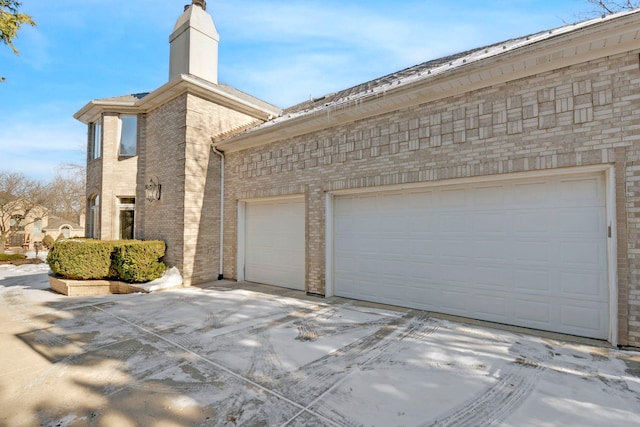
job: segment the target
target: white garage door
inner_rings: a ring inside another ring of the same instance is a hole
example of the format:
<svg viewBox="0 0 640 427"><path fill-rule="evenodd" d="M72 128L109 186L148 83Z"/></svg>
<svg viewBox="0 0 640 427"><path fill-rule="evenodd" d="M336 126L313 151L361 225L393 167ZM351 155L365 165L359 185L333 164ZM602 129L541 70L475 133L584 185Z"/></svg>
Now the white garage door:
<svg viewBox="0 0 640 427"><path fill-rule="evenodd" d="M607 339L609 328L607 238L604 175L597 174L495 182L461 186L448 186L344 196L336 196L334 206L334 287L336 295L582 336Z"/></svg>
<svg viewBox="0 0 640 427"><path fill-rule="evenodd" d="M305 289L305 207L303 199L285 199L271 201L247 202L245 206L245 280L303 290Z"/></svg>

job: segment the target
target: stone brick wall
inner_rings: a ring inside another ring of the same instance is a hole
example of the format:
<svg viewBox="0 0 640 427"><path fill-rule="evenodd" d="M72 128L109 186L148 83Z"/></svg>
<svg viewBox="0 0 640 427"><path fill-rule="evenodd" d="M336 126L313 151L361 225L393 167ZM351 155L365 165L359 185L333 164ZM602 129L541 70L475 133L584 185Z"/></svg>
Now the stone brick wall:
<svg viewBox="0 0 640 427"><path fill-rule="evenodd" d="M187 97L184 95L174 99L146 115L146 137L140 148L139 169L137 191L136 227L140 237L149 240L162 240L167 243L166 262L182 271L182 254L184 221L181 207L184 203L184 153ZM152 177L156 177L161 185L161 199L151 202L145 199L145 186Z"/></svg>
<svg viewBox="0 0 640 427"><path fill-rule="evenodd" d="M226 170L225 229L225 277L236 278L237 201L241 199L296 194L305 194L307 206L307 292L321 294L325 293L325 193L329 191L432 181L588 165L614 164L616 173L616 196L618 244L619 338L621 344L640 346L640 128L640 118L637 114L640 96L640 73L637 52L630 52L446 99L335 127L271 144L228 154Z"/></svg>
<svg viewBox="0 0 640 427"><path fill-rule="evenodd" d="M87 236L96 237L100 236L91 236L92 230L90 226L90 221L91 215L89 215L90 211L89 200L97 195L102 194L102 157L92 160L90 158L90 153L92 149L90 140L91 136L91 126L87 124L87 160L86 175L85 210L87 213L84 226Z"/></svg>
<svg viewBox="0 0 640 427"><path fill-rule="evenodd" d="M138 177L138 231L146 239L159 239L167 242L167 263L180 269L185 285L196 284L217 279L219 271L220 205L220 173L221 159L211 151L211 137L242 127L254 122L253 118L213 103L191 94L185 94L148 113L146 120L146 139L140 160L141 172ZM147 202L144 197L144 186L155 175L162 186L161 201Z"/></svg>
<svg viewBox="0 0 640 427"><path fill-rule="evenodd" d="M87 166L87 199L93 195L99 194L101 198L100 203L100 238L106 240L119 238L118 221L118 197L132 197L136 195L137 156L129 157L119 157L119 115L115 113L104 113L103 120L102 157L89 162ZM91 231L87 228L87 232Z"/></svg>

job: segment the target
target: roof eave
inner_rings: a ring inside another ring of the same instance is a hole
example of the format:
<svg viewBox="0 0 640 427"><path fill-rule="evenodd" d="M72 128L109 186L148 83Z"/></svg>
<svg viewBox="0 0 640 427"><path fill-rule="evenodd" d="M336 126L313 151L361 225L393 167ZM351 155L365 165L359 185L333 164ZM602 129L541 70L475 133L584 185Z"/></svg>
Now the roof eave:
<svg viewBox="0 0 640 427"><path fill-rule="evenodd" d="M584 27L496 55L454 67L446 72L346 101L275 123L265 125L216 143L216 148L226 152L238 151L315 131L327 127L327 122L334 126L445 98L592 60L625 52L640 48L640 13L632 13Z"/></svg>
<svg viewBox="0 0 640 427"><path fill-rule="evenodd" d="M94 100L86 104L86 105L73 115L74 118L86 124L87 124L97 121L103 113L107 112L136 113L140 110L136 105L136 101L123 101L101 100Z"/></svg>
<svg viewBox="0 0 640 427"><path fill-rule="evenodd" d="M274 106L261 106L251 102L232 95L223 91L216 85L202 81L192 76L183 74L178 78L174 79L146 96L137 102L137 106L148 112L185 93L190 93L215 103L264 121L268 120L281 114L281 110Z"/></svg>
<svg viewBox="0 0 640 427"><path fill-rule="evenodd" d="M108 99L93 100L73 115L76 119L86 124L97 121L104 112L130 113L134 114L148 112L185 93L190 93L212 102L245 114L262 121L266 121L281 114L282 110L277 107L266 104L260 105L226 92L217 85L203 81L192 76L183 74L143 97L139 99L134 99L123 101Z"/></svg>

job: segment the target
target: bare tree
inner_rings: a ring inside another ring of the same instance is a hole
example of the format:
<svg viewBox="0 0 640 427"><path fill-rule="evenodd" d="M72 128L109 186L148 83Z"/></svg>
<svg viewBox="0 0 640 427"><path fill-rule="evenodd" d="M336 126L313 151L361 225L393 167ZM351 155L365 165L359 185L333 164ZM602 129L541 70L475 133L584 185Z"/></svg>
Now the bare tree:
<svg viewBox="0 0 640 427"><path fill-rule="evenodd" d="M47 187L40 182L29 178L22 174L0 171L0 244L7 242L14 233L23 233L25 226L33 223L47 214L47 208L45 207L47 200Z"/></svg>
<svg viewBox="0 0 640 427"><path fill-rule="evenodd" d="M85 209L85 192L86 172L83 166L75 164L61 164L57 170L55 176L48 186L48 190L50 194L47 204L50 213L80 223L81 217L84 213Z"/></svg>
<svg viewBox="0 0 640 427"><path fill-rule="evenodd" d="M628 0L624 1L606 0L588 0L586 1L596 8L593 12L599 14L607 15L619 12L624 11L632 10L640 7L640 1L636 1Z"/></svg>

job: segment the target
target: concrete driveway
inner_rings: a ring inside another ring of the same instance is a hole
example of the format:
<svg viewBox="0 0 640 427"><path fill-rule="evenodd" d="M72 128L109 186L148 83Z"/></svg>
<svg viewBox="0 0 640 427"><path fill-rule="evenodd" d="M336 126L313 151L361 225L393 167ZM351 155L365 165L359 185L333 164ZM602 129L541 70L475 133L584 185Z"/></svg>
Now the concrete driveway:
<svg viewBox="0 0 640 427"><path fill-rule="evenodd" d="M455 426L640 426L640 353L574 343L446 320L415 311L401 311L342 300L323 300L268 287L216 282L207 288L184 289L148 294L120 295L95 298L70 298L48 292L47 267L42 266L0 267L0 426Z"/></svg>

